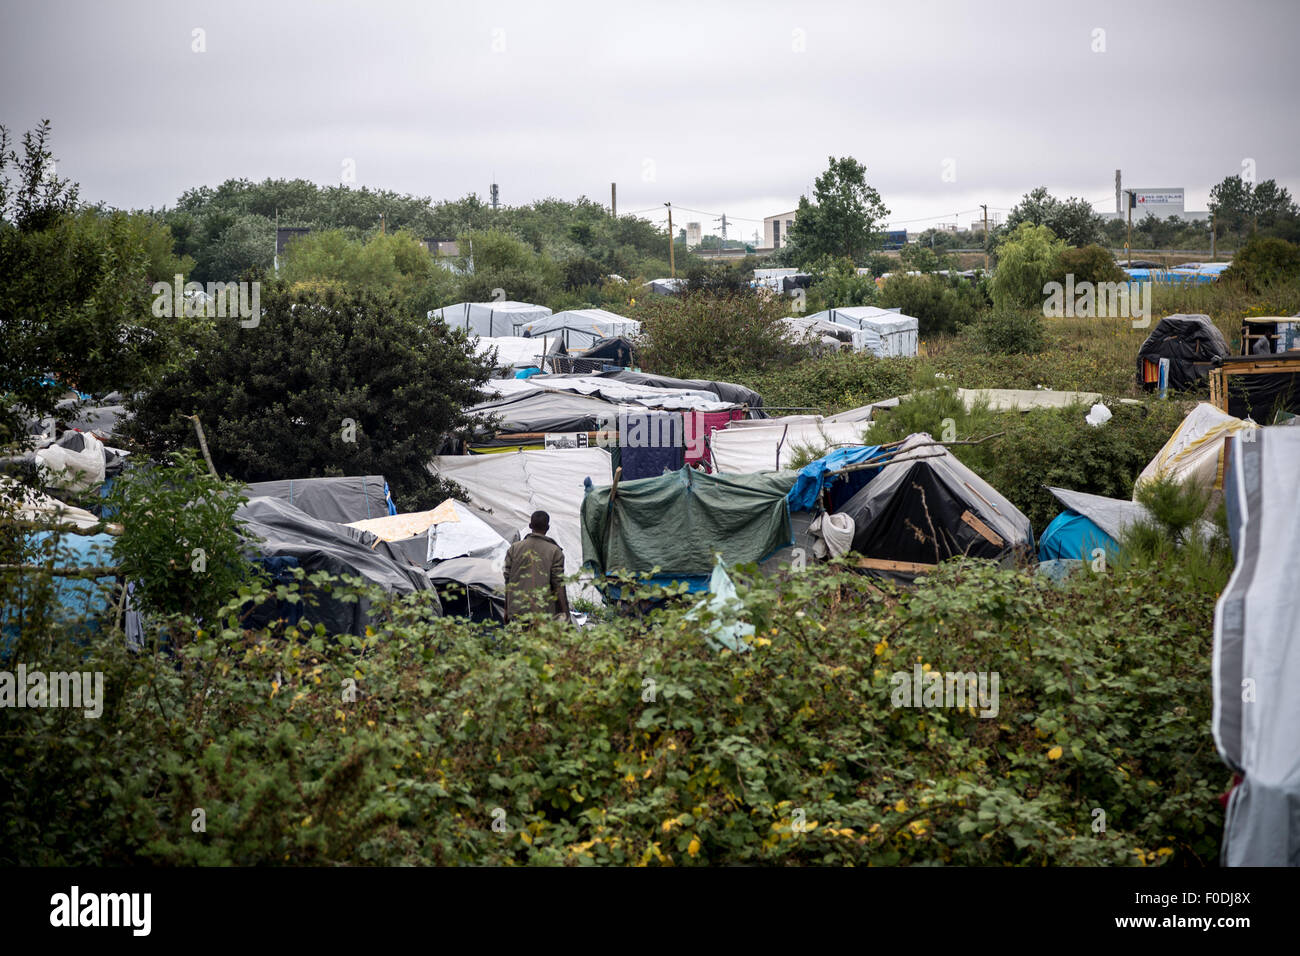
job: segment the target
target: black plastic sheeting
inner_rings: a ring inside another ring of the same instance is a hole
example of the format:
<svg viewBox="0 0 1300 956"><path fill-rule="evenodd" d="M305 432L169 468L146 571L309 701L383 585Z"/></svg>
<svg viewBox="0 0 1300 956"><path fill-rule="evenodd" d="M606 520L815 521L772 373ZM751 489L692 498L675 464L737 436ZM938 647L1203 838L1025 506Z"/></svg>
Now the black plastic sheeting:
<svg viewBox="0 0 1300 956"><path fill-rule="evenodd" d="M1278 410L1300 415L1300 362L1295 371L1272 374L1232 375L1226 377L1228 413L1238 418L1250 418L1258 424L1267 425L1273 422Z"/></svg>
<svg viewBox="0 0 1300 956"><path fill-rule="evenodd" d="M617 365L622 368L634 365L636 360L636 351L634 345L628 338L620 336L601 338L587 349L580 352L571 353L570 357L592 360L597 359L605 360L609 365Z"/></svg>
<svg viewBox="0 0 1300 956"><path fill-rule="evenodd" d="M854 519L853 551L865 557L932 565L960 555L1001 561L1033 553L1033 533L1027 518L955 459L921 458L889 465L838 510ZM961 518L968 510L1004 540L1001 546L992 543ZM914 579L916 574L870 569L871 575L906 583ZM966 488L962 476L966 475L985 498L997 506L996 512L976 494Z"/></svg>
<svg viewBox="0 0 1300 956"><path fill-rule="evenodd" d="M1144 360L1158 364L1161 358L1168 358L1170 362L1168 384L1172 389L1186 389L1208 375L1210 362L1229 356L1229 348L1223 335L1207 315L1178 314L1161 319L1139 350L1136 362L1137 385L1149 391L1156 386L1144 381Z"/></svg>
<svg viewBox="0 0 1300 956"><path fill-rule="evenodd" d="M251 483L247 487L248 498L269 497L284 501L315 518L340 524L385 516L391 514L385 478L377 475L363 476L282 480Z"/></svg>
<svg viewBox="0 0 1300 956"><path fill-rule="evenodd" d="M247 501L236 513L241 536L257 559L292 559L308 574L322 570L335 575L353 575L396 594L431 590L431 583L420 568L411 564L403 555L369 533L334 522L318 519L280 499L260 496ZM309 621L323 623L329 634L362 634L370 618L368 601L346 602L313 590L318 605L301 612ZM248 626L259 626L280 617L292 620L298 609L279 608L270 600L255 612ZM441 609L434 593L430 595L430 614L441 615Z"/></svg>

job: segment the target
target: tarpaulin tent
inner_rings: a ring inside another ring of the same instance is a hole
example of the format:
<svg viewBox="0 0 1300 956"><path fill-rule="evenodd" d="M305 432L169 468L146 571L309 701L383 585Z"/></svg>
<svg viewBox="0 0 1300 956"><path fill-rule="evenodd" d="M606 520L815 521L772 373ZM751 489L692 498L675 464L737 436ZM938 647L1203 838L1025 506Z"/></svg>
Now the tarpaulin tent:
<svg viewBox="0 0 1300 956"><path fill-rule="evenodd" d="M1179 482L1192 481L1204 491L1222 488L1225 440L1228 436L1257 427L1254 423L1238 419L1221 411L1209 403L1201 402L1189 413L1166 443L1136 479L1134 495L1142 484L1163 475L1168 476Z"/></svg>
<svg viewBox="0 0 1300 956"><path fill-rule="evenodd" d="M110 612L116 593L116 577L112 573L97 578L57 575L49 576L53 602L50 615L71 633L88 634L96 632L100 621ZM114 536L110 534L84 534L58 530L34 532L23 536L25 544L34 548L40 563L48 559L51 567L62 569L112 568L114 564ZM0 660L7 656L20 635L24 600L20 589L16 607L0 603ZM65 514L62 518L66 521L72 516Z"/></svg>
<svg viewBox="0 0 1300 956"><path fill-rule="evenodd" d="M792 473L715 476L687 468L656 477L624 482L613 488L592 489L583 499L581 512L583 561L599 573L613 571L648 572L657 567L665 575L701 578L709 576L718 552L726 564L759 561L793 541L786 496L795 478Z"/></svg>
<svg viewBox="0 0 1300 956"><path fill-rule="evenodd" d="M710 380L687 380L626 370L604 373L601 377L614 379L626 383L650 386L657 388L699 390L713 393L720 401L747 406L750 410L750 418L758 418L765 417L762 411L763 403L762 395L744 386L726 382Z"/></svg>
<svg viewBox="0 0 1300 956"><path fill-rule="evenodd" d="M505 622L505 587L501 562L483 558L461 557L436 562L425 572L439 594L445 616L466 617L474 621Z"/></svg>
<svg viewBox="0 0 1300 956"><path fill-rule="evenodd" d="M1296 568L1300 565L1300 509L1296 508L1296 476L1300 474L1300 430L1272 427L1261 430L1250 443L1234 437L1228 480L1224 489L1236 566L1216 606L1214 630L1212 730L1216 746L1224 762L1243 779L1229 797L1220 862L1230 866L1300 866L1300 693L1300 590L1295 587Z"/></svg>
<svg viewBox="0 0 1300 956"><path fill-rule="evenodd" d="M739 403L721 400L716 392L701 388L664 387L628 382L598 374L583 375L563 374L535 376L528 382L538 388L596 397L612 403L632 403L651 408L660 408L685 411L692 410L707 412L727 411L739 407Z"/></svg>
<svg viewBox="0 0 1300 956"><path fill-rule="evenodd" d="M919 323L916 318L889 310L871 306L858 306L828 309L808 317L814 320L823 320L851 329L854 348L858 351L868 351L880 357L914 356L918 354Z"/></svg>
<svg viewBox="0 0 1300 956"><path fill-rule="evenodd" d="M468 410L470 415L486 422L489 416L497 419L492 431L499 434L533 434L587 432L599 430L616 417L618 406L595 397L536 388L475 405Z"/></svg>
<svg viewBox="0 0 1300 956"><path fill-rule="evenodd" d="M476 355L484 356L494 349L496 354L495 368L514 370L528 368L541 368L542 358L546 353L552 341L545 337L530 339L511 336L492 337L480 336L473 340Z"/></svg>
<svg viewBox="0 0 1300 956"><path fill-rule="evenodd" d="M579 516L586 479L596 486L609 485L612 479L610 453L602 448L512 452L493 455L445 456L434 458L428 466L431 473L458 483L467 493L469 502L525 533L531 514L539 509L550 514L550 535L564 551L566 574L576 574L582 566L582 549ZM581 585L569 585L569 595L572 600L584 595Z"/></svg>
<svg viewBox="0 0 1300 956"><path fill-rule="evenodd" d="M587 349L602 339L616 336L631 337L640 334L641 322L605 310L592 308L568 310L517 324L515 334L528 337L547 336L559 337L567 349Z"/></svg>
<svg viewBox="0 0 1300 956"><path fill-rule="evenodd" d="M553 371L573 373L599 372L627 368L635 364L637 360L637 350L635 344L628 338L622 335L617 335L600 339L585 349L562 356L558 356L551 359L549 366Z"/></svg>
<svg viewBox="0 0 1300 956"><path fill-rule="evenodd" d="M1229 356L1228 344L1222 333L1206 314L1175 314L1161 319L1139 349L1136 361L1136 376L1138 386L1150 391L1156 387L1160 359L1169 358L1168 387L1175 389L1183 389L1195 384L1208 375L1211 362Z"/></svg>
<svg viewBox="0 0 1300 956"><path fill-rule="evenodd" d="M551 310L543 306L513 301L460 303L428 312L429 319L440 318L450 328L461 329L472 335L492 337L514 336L518 327L528 322L542 319L551 314Z"/></svg>
<svg viewBox="0 0 1300 956"><path fill-rule="evenodd" d="M653 294L664 295L675 295L685 291L686 287L686 280L682 278L660 278L651 280L643 284L643 288L648 288Z"/></svg>
<svg viewBox="0 0 1300 956"><path fill-rule="evenodd" d="M248 498L263 497L275 498L286 502L315 518L342 524L353 521L396 514L386 481L382 475L330 477L266 481L247 484Z"/></svg>
<svg viewBox="0 0 1300 956"><path fill-rule="evenodd" d="M730 427L711 435L714 469L723 474L740 474L789 468L800 450L810 448L819 453L829 446L841 444L861 445L866 424L855 422L831 423L819 421L785 423L768 427Z"/></svg>
<svg viewBox="0 0 1300 956"><path fill-rule="evenodd" d="M1096 549L1101 549L1109 560L1114 560L1119 551L1118 540L1127 528L1137 522L1151 519L1146 509L1134 501L1111 498L1049 486L1050 491L1065 509L1050 522L1040 537L1038 554L1040 561L1060 559L1075 559L1092 562Z"/></svg>
<svg viewBox="0 0 1300 956"><path fill-rule="evenodd" d="M786 329L785 338L795 342L803 342L810 338L815 342L837 349L853 343L853 329L848 326L831 322L815 316L793 316L780 319Z"/></svg>
<svg viewBox="0 0 1300 956"><path fill-rule="evenodd" d="M854 520L853 551L863 556L860 566L875 576L908 582L948 558L962 555L999 560L1032 555L1034 542L1030 522L1013 504L926 433L910 435L879 473L838 510Z"/></svg>
<svg viewBox="0 0 1300 956"><path fill-rule="evenodd" d="M430 590L430 585L423 572L374 535L342 524L314 517L284 500L271 497L253 497L239 508L235 514L241 536L256 558L291 558L307 572L325 571L335 575L357 576L390 592L407 593ZM369 619L368 601L348 602L317 592L318 607L301 611L310 620L324 624L329 633L361 634ZM256 620L271 619L277 609L268 602L263 613L253 612ZM430 603L430 613L440 613L435 597Z"/></svg>

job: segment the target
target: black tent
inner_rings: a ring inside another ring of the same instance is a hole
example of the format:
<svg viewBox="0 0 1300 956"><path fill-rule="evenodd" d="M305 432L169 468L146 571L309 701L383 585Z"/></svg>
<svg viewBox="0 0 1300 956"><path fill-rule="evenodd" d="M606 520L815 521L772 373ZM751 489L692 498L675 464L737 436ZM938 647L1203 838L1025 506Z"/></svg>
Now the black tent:
<svg viewBox="0 0 1300 956"><path fill-rule="evenodd" d="M325 521L343 523L380 517L395 513L385 478L380 475L365 476L327 477L256 482L247 485L248 498L269 497L283 501L315 518Z"/></svg>
<svg viewBox="0 0 1300 956"><path fill-rule="evenodd" d="M879 473L837 511L851 517L855 525L851 550L867 559L860 565L871 575L893 580L910 581L945 559L961 555L1007 561L1034 553L1033 533L1029 520L1008 500L926 434L911 435Z"/></svg>
<svg viewBox="0 0 1300 956"><path fill-rule="evenodd" d="M1138 351L1136 372L1138 385L1148 391L1156 387L1156 371L1162 358L1169 358L1168 386L1173 389L1185 389L1208 376L1210 366L1215 360L1229 357L1229 347L1223 335L1206 314L1177 314L1161 319Z"/></svg>

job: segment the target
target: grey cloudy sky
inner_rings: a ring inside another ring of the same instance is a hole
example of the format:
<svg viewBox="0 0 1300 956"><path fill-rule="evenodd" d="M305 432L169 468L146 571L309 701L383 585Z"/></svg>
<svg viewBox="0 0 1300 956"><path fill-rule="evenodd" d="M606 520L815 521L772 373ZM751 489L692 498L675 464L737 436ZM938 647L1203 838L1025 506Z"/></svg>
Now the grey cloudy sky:
<svg viewBox="0 0 1300 956"><path fill-rule="evenodd" d="M763 216L791 209L833 153L861 159L897 224L958 213L964 226L979 202L1004 210L1035 185L1097 201L1098 210L1113 210L1114 169L1123 168L1126 186L1185 186L1188 209L1204 209L1209 187L1253 159L1258 179L1273 178L1300 194L1300 144L1293 45L1300 32L1300 4L1293 2L889 2L422 2L51 0L26 4L0 0L0 122L19 133L50 117L60 174L82 183L82 197L124 207L172 205L184 189L234 178L301 178L337 184L352 159L357 184L443 198L485 193L495 175L504 203L583 195L608 203L610 181L618 181L621 213L673 205L729 215L748 237ZM205 52L193 52L195 29L204 31Z"/></svg>

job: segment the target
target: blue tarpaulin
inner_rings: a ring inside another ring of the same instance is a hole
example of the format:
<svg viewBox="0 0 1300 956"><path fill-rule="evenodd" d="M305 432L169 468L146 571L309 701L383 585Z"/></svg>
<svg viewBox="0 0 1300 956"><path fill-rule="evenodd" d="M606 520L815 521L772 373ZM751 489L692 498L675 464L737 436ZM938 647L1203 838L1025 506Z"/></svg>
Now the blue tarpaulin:
<svg viewBox="0 0 1300 956"><path fill-rule="evenodd" d="M1118 543L1090 519L1072 510L1065 510L1047 526L1039 540L1039 560L1046 561L1057 559L1078 559L1091 562L1095 549L1101 549L1106 552L1108 560L1113 560L1119 551Z"/></svg>
<svg viewBox="0 0 1300 956"><path fill-rule="evenodd" d="M821 492L838 480L843 480L848 477L833 474L836 470L869 460L879 452L879 446L857 446L837 449L803 467L800 471L795 483L787 495L790 512L808 511L813 509ZM865 469L861 472L853 473L862 484L879 469Z"/></svg>

